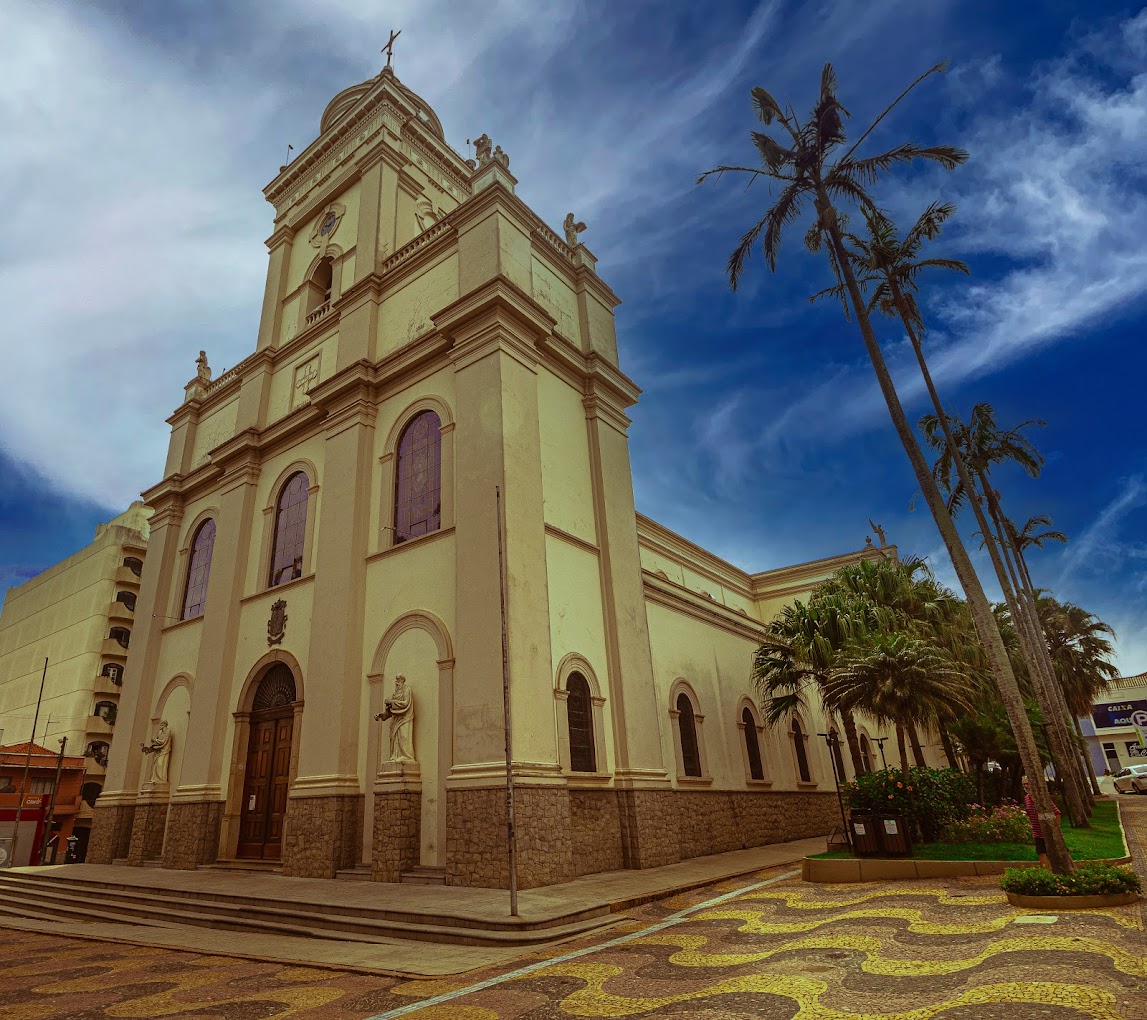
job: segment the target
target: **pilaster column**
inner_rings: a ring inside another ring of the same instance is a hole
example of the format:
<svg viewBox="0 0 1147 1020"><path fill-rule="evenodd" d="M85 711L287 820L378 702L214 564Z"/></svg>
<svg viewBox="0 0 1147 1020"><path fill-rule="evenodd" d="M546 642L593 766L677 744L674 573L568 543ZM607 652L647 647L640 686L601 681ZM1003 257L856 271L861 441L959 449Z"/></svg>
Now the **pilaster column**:
<svg viewBox="0 0 1147 1020"><path fill-rule="evenodd" d="M298 877L333 877L338 870L356 864L361 843L362 797L359 782L359 728L364 682L362 655L365 602L365 560L368 544L376 405L367 385L350 374L342 385L337 377L327 382L325 391L311 396L328 409L324 455L324 498L319 509L318 542L311 622L308 689L321 692L321 699L312 698L301 729L298 775L290 790L284 833L283 873Z"/></svg>
<svg viewBox="0 0 1147 1020"><path fill-rule="evenodd" d="M294 237L294 230L284 225L279 226L266 243L269 249L269 263L257 342L257 350L278 346L282 324L283 303L285 296Z"/></svg>

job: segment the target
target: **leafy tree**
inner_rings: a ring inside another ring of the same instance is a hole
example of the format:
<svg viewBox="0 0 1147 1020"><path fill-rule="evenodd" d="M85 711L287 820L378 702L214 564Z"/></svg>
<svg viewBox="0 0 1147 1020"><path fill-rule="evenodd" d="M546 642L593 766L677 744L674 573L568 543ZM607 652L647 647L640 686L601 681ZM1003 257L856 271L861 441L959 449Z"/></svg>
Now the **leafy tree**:
<svg viewBox="0 0 1147 1020"><path fill-rule="evenodd" d="M759 242L769 269L776 270L784 229L794 223L811 204L816 216L805 236L806 247L814 253L824 251L838 283L843 285L894 425L968 599L978 635L988 655L1025 764L1032 778L1037 810L1048 839L1049 858L1056 871L1070 872L1071 860L1055 822L1053 806L1039 767L1038 750L1002 640L993 623L990 605L905 414L872 326L861 288L848 258L838 202L872 212L877 208L867 189L886 172L922 159L952 169L967 159L965 151L946 145L923 147L907 141L874 156L860 157L856 151L891 110L921 81L944 68L940 64L915 80L844 153L846 110L837 97L838 82L832 65L824 65L818 96L810 115L802 121L791 107L786 110L763 88L752 89L752 103L763 125L777 125L782 142L766 132L752 131L752 140L761 160L761 167L721 166L700 176L699 182L714 174L736 173L775 180L781 190L762 218L744 234L726 264L731 284L736 289L751 251Z"/></svg>

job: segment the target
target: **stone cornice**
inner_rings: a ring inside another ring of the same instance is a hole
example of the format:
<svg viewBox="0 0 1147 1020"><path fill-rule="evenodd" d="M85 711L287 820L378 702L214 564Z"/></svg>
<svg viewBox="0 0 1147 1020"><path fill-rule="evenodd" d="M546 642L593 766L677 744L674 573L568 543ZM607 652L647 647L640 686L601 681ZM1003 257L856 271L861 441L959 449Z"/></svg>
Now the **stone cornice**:
<svg viewBox="0 0 1147 1020"><path fill-rule="evenodd" d="M806 590L841 567L869 559L879 558L883 553L895 559L899 557L896 545L889 545L882 550L872 547L751 575L753 596L758 599L780 597Z"/></svg>
<svg viewBox="0 0 1147 1020"><path fill-rule="evenodd" d="M647 570L642 570L642 576L645 600L695 619L708 626L714 626L758 645L765 631L764 625L723 605L706 599L661 578Z"/></svg>
<svg viewBox="0 0 1147 1020"><path fill-rule="evenodd" d="M712 553L640 513L636 514L639 545L684 564L700 575L749 599L753 599L752 580L750 575Z"/></svg>
<svg viewBox="0 0 1147 1020"><path fill-rule="evenodd" d="M534 344L553 332L556 321L544 307L506 277L500 275L453 302L431 316L435 329L458 345L500 326Z"/></svg>

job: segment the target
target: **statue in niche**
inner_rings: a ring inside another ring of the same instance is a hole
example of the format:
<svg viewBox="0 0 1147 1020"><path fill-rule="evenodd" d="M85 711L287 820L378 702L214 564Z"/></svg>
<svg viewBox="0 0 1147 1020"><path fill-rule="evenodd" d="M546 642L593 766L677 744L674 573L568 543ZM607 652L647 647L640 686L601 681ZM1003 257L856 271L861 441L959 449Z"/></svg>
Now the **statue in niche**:
<svg viewBox="0 0 1147 1020"><path fill-rule="evenodd" d="M414 762L413 735L413 696L407 685L406 676L398 675L395 680L394 694L384 702L384 711L375 716L376 721L390 719L390 745L389 756L386 760L392 762Z"/></svg>
<svg viewBox="0 0 1147 1020"><path fill-rule="evenodd" d="M415 214L420 230L426 230L438 220L437 214L430 199L424 195L416 199L415 208Z"/></svg>
<svg viewBox="0 0 1147 1020"><path fill-rule="evenodd" d="M212 373L210 369L205 351L201 350L197 359L196 358L197 379L200 383L205 384L210 383L212 378Z"/></svg>
<svg viewBox="0 0 1147 1020"><path fill-rule="evenodd" d="M481 167L490 161L492 157L492 144L491 140L487 134L483 132L474 142L478 166Z"/></svg>
<svg viewBox="0 0 1147 1020"><path fill-rule="evenodd" d="M565 218L563 225L566 242L571 248L579 244L578 234L586 230L587 226L585 222L581 221L575 221L574 213L570 212Z"/></svg>
<svg viewBox="0 0 1147 1020"><path fill-rule="evenodd" d="M150 783L163 784L168 783L172 736L167 719L162 719L159 723L156 733L148 744L140 744L143 754L148 755L154 754L155 758L152 763Z"/></svg>

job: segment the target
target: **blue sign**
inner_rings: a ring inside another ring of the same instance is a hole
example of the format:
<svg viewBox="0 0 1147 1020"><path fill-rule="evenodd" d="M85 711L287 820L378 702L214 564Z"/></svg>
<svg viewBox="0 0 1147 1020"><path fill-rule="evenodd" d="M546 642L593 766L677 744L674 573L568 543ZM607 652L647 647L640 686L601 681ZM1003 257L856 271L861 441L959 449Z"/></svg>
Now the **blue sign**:
<svg viewBox="0 0 1147 1020"><path fill-rule="evenodd" d="M1097 706L1093 707L1092 716L1097 728L1140 726L1147 728L1147 700L1136 700Z"/></svg>

